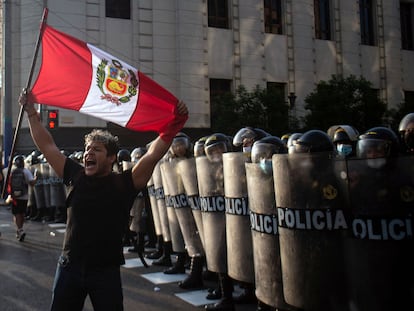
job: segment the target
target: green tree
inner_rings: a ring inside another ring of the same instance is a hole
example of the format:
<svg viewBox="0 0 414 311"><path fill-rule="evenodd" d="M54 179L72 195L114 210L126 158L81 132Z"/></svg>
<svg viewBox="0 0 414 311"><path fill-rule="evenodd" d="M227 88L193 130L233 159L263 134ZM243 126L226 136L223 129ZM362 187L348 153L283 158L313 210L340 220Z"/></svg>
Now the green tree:
<svg viewBox="0 0 414 311"><path fill-rule="evenodd" d="M220 95L212 99L211 112L211 128L213 132L221 132L226 134L233 135L242 127L249 126L260 128L274 135L278 136L289 131L289 126L291 119L289 119L289 109L288 105L285 101L283 94L279 94L276 90L263 88L257 85L253 90L249 91L243 86L239 86L234 93L229 93Z"/></svg>
<svg viewBox="0 0 414 311"><path fill-rule="evenodd" d="M305 109L311 111L302 119L305 128L326 130L331 126L337 124L348 124L354 126L361 132L375 126L383 125L383 120L386 110L386 105L379 98L378 94L372 87L371 83L362 77L358 78L352 75L346 78L334 76L328 81L322 81L317 84L316 89L305 98Z"/></svg>

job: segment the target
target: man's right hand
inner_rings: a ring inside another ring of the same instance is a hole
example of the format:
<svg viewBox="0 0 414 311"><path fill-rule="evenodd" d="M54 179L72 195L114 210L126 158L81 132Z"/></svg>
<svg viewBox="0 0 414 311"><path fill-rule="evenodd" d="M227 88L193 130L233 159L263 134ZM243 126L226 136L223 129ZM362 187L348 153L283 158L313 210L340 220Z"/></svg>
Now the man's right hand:
<svg viewBox="0 0 414 311"><path fill-rule="evenodd" d="M20 94L19 99L19 103L24 109L27 113L29 115L37 113L33 103L29 103L28 100L28 93L26 88L24 88Z"/></svg>

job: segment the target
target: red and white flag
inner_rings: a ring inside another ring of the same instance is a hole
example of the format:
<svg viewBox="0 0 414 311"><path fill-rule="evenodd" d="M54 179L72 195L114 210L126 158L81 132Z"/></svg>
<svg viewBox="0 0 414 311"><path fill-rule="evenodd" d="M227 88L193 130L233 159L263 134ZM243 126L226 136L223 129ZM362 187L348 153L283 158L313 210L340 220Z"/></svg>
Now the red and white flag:
<svg viewBox="0 0 414 311"><path fill-rule="evenodd" d="M175 109L178 102L177 98L168 91L133 67L113 56L91 45L45 25L42 40L42 62L39 74L31 92L29 100L33 102L73 110L115 123L132 130L161 132L174 118Z"/></svg>

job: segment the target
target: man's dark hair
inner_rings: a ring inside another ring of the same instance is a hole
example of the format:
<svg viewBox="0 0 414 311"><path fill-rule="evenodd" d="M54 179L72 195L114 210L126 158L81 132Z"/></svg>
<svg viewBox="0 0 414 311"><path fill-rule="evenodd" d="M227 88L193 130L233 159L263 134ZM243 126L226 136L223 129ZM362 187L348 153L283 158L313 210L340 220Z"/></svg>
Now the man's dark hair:
<svg viewBox="0 0 414 311"><path fill-rule="evenodd" d="M98 142L103 143L107 151L108 156L117 155L117 154L119 150L119 144L118 137L113 135L108 131L99 129L95 129L90 132L90 133L85 135L84 140L85 147L88 143L94 142Z"/></svg>

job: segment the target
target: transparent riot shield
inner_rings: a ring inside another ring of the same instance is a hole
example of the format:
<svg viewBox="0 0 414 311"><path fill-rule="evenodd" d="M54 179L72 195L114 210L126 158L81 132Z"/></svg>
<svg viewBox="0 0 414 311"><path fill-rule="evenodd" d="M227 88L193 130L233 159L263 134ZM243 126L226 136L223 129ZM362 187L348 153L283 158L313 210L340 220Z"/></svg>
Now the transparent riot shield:
<svg viewBox="0 0 414 311"><path fill-rule="evenodd" d="M204 253L200 238L187 196L185 192L181 177L178 173L177 164L182 161L178 159L174 159L168 162L164 162L161 166L161 169L166 182L170 197L173 204L180 229L185 243L185 247L190 257L199 256L203 256Z"/></svg>
<svg viewBox="0 0 414 311"><path fill-rule="evenodd" d="M222 162L210 162L206 156L196 157L196 165L200 202L204 232L205 250L207 265L208 270L219 273L227 273L227 257L226 234L225 205L224 195L223 168Z"/></svg>
<svg viewBox="0 0 414 311"><path fill-rule="evenodd" d="M224 191L225 193L226 219L226 232L228 271L229 276L236 280L253 284L255 280L254 269L253 256L252 237L250 227L250 213L248 201L245 164L248 159L244 153L240 152L232 152L223 154Z"/></svg>
<svg viewBox="0 0 414 311"><path fill-rule="evenodd" d="M34 193L36 205L38 210L38 214L44 216L44 212L46 208L45 195L45 190L44 192L45 184L45 180L40 168L40 163L33 165L34 167L35 172L34 174L36 178L36 182L34 186Z"/></svg>
<svg viewBox="0 0 414 311"><path fill-rule="evenodd" d="M163 161L160 166L165 198L165 204L167 212L168 220L170 231L173 251L176 252L181 252L179 253L185 252L185 247L183 235L180 226L178 218L175 211L173 198L167 180L167 176L165 175L165 171L164 167L170 163L167 161Z"/></svg>
<svg viewBox="0 0 414 311"><path fill-rule="evenodd" d="M307 310L341 310L346 303L343 245L344 236L348 233L348 224L345 207L344 193L341 191L347 187L339 185L344 182L334 170L345 171L341 167L341 162L330 158L330 154L322 153L304 154L274 155L272 159L274 177L275 197L277 206L282 278L285 301L290 305ZM346 166L343 160L342 166Z"/></svg>
<svg viewBox="0 0 414 311"><path fill-rule="evenodd" d="M200 204L199 193L197 179L197 174L196 169L195 158L188 159L183 159L177 163L178 173L181 177L186 194L191 207L194 219L197 227L198 233L202 243L204 249L205 246L204 237L204 232L201 213Z"/></svg>
<svg viewBox="0 0 414 311"><path fill-rule="evenodd" d="M45 207L48 209L52 208L51 207L51 196L50 198L51 191L50 168L49 163L45 162L40 164L40 169L43 181L43 187L45 203Z"/></svg>
<svg viewBox="0 0 414 311"><path fill-rule="evenodd" d="M153 174L154 187L160 221L162 232L163 240L166 242L171 241L171 236L169 224L165 199L164 189L163 185L162 180L160 165L161 162L158 162L154 169Z"/></svg>
<svg viewBox="0 0 414 311"><path fill-rule="evenodd" d="M152 214L153 219L154 223L155 232L157 236L161 236L162 234L162 229L161 225L160 218L157 201L156 197L156 193L153 180L153 179L152 175L151 177L147 183L147 189L149 197Z"/></svg>
<svg viewBox="0 0 414 311"><path fill-rule="evenodd" d="M276 204L275 199L273 177L273 173L264 171L257 163L245 163L250 214L251 232L253 244L254 270L255 274L256 294L258 299L268 305L281 310L289 310L290 306L286 304L283 294L283 289L278 228Z"/></svg>
<svg viewBox="0 0 414 311"><path fill-rule="evenodd" d="M63 178L58 177L56 173L52 167L50 167L49 172L50 178L49 176L50 184L50 203L51 207L55 209L53 217L55 221L61 222L65 222L66 218L66 198L67 194L65 185L63 183Z"/></svg>
<svg viewBox="0 0 414 311"><path fill-rule="evenodd" d="M346 273L348 285L350 307L354 310L373 310L377 311L394 310L414 310L414 276L413 269L414 265L413 224L414 198L414 157L401 157L393 159L387 159L387 163L382 168L371 168L369 160L365 159L353 159L348 161L348 174L350 201L352 213L351 233L345 244Z"/></svg>

